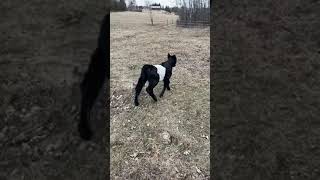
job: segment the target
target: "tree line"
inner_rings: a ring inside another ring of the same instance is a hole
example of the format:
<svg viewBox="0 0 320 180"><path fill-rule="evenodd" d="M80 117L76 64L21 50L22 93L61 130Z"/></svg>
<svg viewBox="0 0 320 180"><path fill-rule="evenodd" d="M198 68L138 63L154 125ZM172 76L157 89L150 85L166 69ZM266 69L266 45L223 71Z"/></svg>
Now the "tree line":
<svg viewBox="0 0 320 180"><path fill-rule="evenodd" d="M210 18L210 1L208 0L177 0L177 2L180 6L180 8L178 10L177 15L179 16L179 20L176 22L179 24L191 24L195 23L200 24L209 24Z"/></svg>
<svg viewBox="0 0 320 180"><path fill-rule="evenodd" d="M154 5L161 6L161 9L166 11L170 13L174 13L178 15L179 17L179 21L178 19L177 24L181 25L186 24L195 24L193 23L202 24L209 24L210 18L210 1L208 0L176 0L177 7L170 8L169 6L162 6L158 3L148 4L150 5ZM118 11L135 10L139 9L140 11L143 7L141 6L136 6L136 0L129 0L128 5L125 2L125 0L111 0L111 10L114 11Z"/></svg>
<svg viewBox="0 0 320 180"><path fill-rule="evenodd" d="M111 11L121 11L134 10L141 9L144 7L142 6L137 6L136 4L136 0L129 0L128 4L124 1L126 0L111 0ZM170 8L169 6L161 6L161 4L159 3L154 3L150 5L153 6L158 6L162 7L159 9L164 10L170 13L172 12L177 13L179 8L178 7L174 7Z"/></svg>
<svg viewBox="0 0 320 180"><path fill-rule="evenodd" d="M127 6L125 2L125 0L111 0L111 11L125 11L127 10Z"/></svg>

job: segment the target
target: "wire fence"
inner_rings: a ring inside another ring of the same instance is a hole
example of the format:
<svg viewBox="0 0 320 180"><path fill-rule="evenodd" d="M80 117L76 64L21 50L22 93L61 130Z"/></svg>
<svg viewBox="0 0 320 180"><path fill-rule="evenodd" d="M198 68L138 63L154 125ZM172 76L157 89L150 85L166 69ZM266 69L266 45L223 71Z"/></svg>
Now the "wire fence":
<svg viewBox="0 0 320 180"><path fill-rule="evenodd" d="M152 24L150 20L136 22L134 21L124 23L127 24L147 24L157 26L172 26L188 28L205 28L210 26L210 22L208 21L183 21L174 19L160 20L155 20L154 18ZM120 22L112 22L115 24L123 24Z"/></svg>
<svg viewBox="0 0 320 180"><path fill-rule="evenodd" d="M165 21L153 21L153 25L164 25L171 26L173 25L179 27L187 27L185 28L191 27L189 28L196 27L208 27L210 26L210 22L208 21L186 21L176 20L170 19L169 21L169 19ZM149 22L150 24L152 23L150 22Z"/></svg>
<svg viewBox="0 0 320 180"><path fill-rule="evenodd" d="M185 21L178 20L177 19L176 26L183 27L208 27L210 26L210 22L208 21Z"/></svg>

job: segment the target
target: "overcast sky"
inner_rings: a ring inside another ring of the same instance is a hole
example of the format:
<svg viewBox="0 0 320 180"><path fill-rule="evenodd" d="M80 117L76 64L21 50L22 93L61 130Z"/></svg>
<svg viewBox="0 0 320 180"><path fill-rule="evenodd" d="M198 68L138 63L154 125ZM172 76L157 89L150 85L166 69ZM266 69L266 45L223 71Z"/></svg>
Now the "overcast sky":
<svg viewBox="0 0 320 180"><path fill-rule="evenodd" d="M172 7L176 6L176 0L147 0L151 3L160 3L162 7L163 6L167 6ZM144 6L145 4L145 0L136 0L136 4L139 6ZM126 0L127 5L129 1L130 0Z"/></svg>

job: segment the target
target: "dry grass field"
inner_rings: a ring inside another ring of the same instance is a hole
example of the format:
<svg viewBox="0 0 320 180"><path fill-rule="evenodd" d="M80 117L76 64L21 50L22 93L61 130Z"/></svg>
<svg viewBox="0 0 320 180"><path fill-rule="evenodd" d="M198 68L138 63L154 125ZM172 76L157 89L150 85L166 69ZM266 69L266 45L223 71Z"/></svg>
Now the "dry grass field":
<svg viewBox="0 0 320 180"><path fill-rule="evenodd" d="M209 125L209 78L209 47L210 43L209 28L178 28L171 22L175 22L176 16L158 13L154 13L154 26L150 25L149 13L129 12L116 12L111 14L111 48L110 52L111 62L111 113L111 179L209 179L209 158L210 154ZM135 107L133 103L134 88L133 84L138 80L143 64L158 64L165 61L168 53L175 54L177 58L177 65L171 80L171 91L166 91L163 98L158 98L164 82L159 83L155 89L155 93L159 101L155 103L147 94L144 88L140 96L140 106Z"/></svg>

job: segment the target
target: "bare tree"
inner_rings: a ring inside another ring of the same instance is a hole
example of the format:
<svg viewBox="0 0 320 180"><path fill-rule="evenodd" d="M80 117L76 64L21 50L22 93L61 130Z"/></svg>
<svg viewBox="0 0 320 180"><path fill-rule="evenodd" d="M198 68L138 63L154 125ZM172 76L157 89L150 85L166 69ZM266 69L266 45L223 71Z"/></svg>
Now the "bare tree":
<svg viewBox="0 0 320 180"><path fill-rule="evenodd" d="M179 19L177 22L177 24L183 25L198 24L209 24L210 12L209 4L209 0L177 0L177 5L180 6L178 13L179 17Z"/></svg>
<svg viewBox="0 0 320 180"><path fill-rule="evenodd" d="M152 9L150 3L150 1L149 0L145 0L146 7L148 7L150 17L151 23L152 27L153 25L153 18Z"/></svg>
<svg viewBox="0 0 320 180"><path fill-rule="evenodd" d="M136 0L129 0L128 3L128 9L131 11L136 10Z"/></svg>

